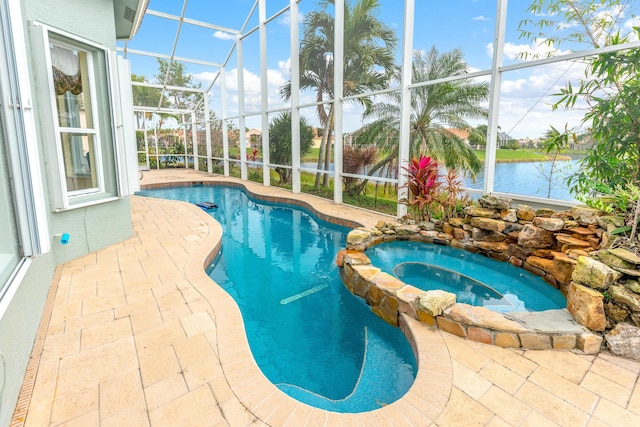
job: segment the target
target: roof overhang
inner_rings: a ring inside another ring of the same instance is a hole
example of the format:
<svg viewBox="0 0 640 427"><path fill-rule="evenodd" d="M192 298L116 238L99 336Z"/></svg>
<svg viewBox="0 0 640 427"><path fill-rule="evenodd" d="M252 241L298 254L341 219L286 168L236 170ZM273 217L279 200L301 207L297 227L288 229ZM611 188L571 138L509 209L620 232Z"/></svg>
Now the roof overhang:
<svg viewBox="0 0 640 427"><path fill-rule="evenodd" d="M139 27L148 5L149 0L113 0L116 34L116 38L119 40L129 40L133 38Z"/></svg>

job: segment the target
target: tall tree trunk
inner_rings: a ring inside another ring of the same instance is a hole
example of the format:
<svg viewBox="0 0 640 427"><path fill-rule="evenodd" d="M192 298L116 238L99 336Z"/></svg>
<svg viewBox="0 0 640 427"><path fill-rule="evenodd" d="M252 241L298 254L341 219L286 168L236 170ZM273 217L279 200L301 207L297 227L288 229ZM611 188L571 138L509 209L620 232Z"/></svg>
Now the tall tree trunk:
<svg viewBox="0 0 640 427"><path fill-rule="evenodd" d="M319 149L317 165L316 169L320 170L324 164L324 160L323 156L325 151L325 147L327 138L327 124L323 128L323 133ZM314 188L318 189L320 185L321 173L317 171L315 179Z"/></svg>
<svg viewBox="0 0 640 427"><path fill-rule="evenodd" d="M331 157L332 137L333 131L333 126L330 126L328 132L326 148L325 156L324 161L324 170L328 172L330 169ZM323 177L323 187L329 187L329 173L325 173Z"/></svg>
<svg viewBox="0 0 640 427"><path fill-rule="evenodd" d="M317 166L317 170L322 170L326 161L325 157L326 151L326 147L329 143L330 130L332 126L333 118L333 105L330 108L329 114L323 128L323 134L319 150ZM314 186L317 190L320 186L320 182L322 174L321 172L317 172Z"/></svg>

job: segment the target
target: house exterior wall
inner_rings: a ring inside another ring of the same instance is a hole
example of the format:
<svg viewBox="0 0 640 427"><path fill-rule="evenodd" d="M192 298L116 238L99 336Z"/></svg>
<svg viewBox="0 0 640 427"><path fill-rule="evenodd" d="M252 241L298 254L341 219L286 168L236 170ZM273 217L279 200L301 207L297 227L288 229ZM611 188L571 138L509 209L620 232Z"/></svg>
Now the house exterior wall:
<svg viewBox="0 0 640 427"><path fill-rule="evenodd" d="M51 249L42 254L26 258L28 267L22 270L23 275L11 296L0 302L5 305L0 313L0 384L4 383L4 389L0 391L0 427L10 423L34 342L56 266L61 263L124 240L132 235L129 197L118 189L118 172L116 168L116 149L106 150L104 159L104 179L115 196L106 202L65 210L56 209L52 195L51 168L56 167L49 155L49 144L56 144L53 128L49 87L46 77L48 72L46 62L34 31L34 21L87 40L108 49L116 50L114 7L114 0L56 0L20 0L25 46L17 46L16 49L25 49L28 62L31 96L36 126L40 164L31 166L40 168L44 187L44 202ZM98 99L98 112L103 120L112 126L114 121L108 99ZM0 187L12 190L16 199L26 196L12 189L6 174L0 174ZM109 93L109 85L105 79L97 82L98 87L96 93ZM8 152L0 149L0 164L9 168ZM69 243L63 246L56 235L67 233L71 236ZM0 0L6 4L16 4L19 0ZM120 101L118 94L113 94L114 103ZM0 131L0 144L7 143ZM133 129L126 129L133 139ZM107 141L107 145L115 146L114 141ZM107 134L112 137L111 129Z"/></svg>

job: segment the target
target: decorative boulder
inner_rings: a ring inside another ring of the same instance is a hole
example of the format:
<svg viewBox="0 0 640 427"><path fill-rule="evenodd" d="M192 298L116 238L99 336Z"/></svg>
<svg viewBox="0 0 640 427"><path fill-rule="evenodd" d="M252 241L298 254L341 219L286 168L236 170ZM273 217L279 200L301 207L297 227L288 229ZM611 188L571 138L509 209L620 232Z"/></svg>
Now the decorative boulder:
<svg viewBox="0 0 640 427"><path fill-rule="evenodd" d="M431 290L424 293L417 298L417 309L423 311L434 317L441 315L444 310L456 303L456 295L442 290Z"/></svg>
<svg viewBox="0 0 640 427"><path fill-rule="evenodd" d="M614 270L605 264L592 258L581 256L577 259L577 264L572 276L574 282L587 286L591 288L604 290L608 288L611 284L620 278L622 274Z"/></svg>
<svg viewBox="0 0 640 427"><path fill-rule="evenodd" d="M564 220L558 218L538 217L533 218L533 225L534 225L545 230L552 231L561 231L564 227Z"/></svg>
<svg viewBox="0 0 640 427"><path fill-rule="evenodd" d="M506 210L511 208L511 200L506 198L501 198L496 196L490 195L484 195L478 199L478 203L485 208L499 210Z"/></svg>
<svg viewBox="0 0 640 427"><path fill-rule="evenodd" d="M485 230L487 230L499 233L505 230L506 225L504 221L488 218L479 217L475 217L471 219L470 224L474 227Z"/></svg>
<svg viewBox="0 0 640 427"><path fill-rule="evenodd" d="M615 328L605 335L605 340L612 353L618 356L626 357L635 360L640 361L640 328L631 325L627 323L618 323Z"/></svg>
<svg viewBox="0 0 640 427"><path fill-rule="evenodd" d="M518 244L524 247L538 249L552 247L555 243L555 237L553 233L530 224L526 224L519 234L518 240Z"/></svg>
<svg viewBox="0 0 640 427"><path fill-rule="evenodd" d="M347 236L346 240L348 247L355 247L363 245L368 242L372 235L371 230L364 228L358 228L349 232Z"/></svg>
<svg viewBox="0 0 640 427"><path fill-rule="evenodd" d="M600 211L596 209L591 208L584 206L576 206L571 209L572 217L581 223L589 225L598 223L597 219L600 213Z"/></svg>
<svg viewBox="0 0 640 427"><path fill-rule="evenodd" d="M518 219L524 221L531 221L535 218L536 214L536 211L532 208L530 206L521 204L517 206L516 214Z"/></svg>
<svg viewBox="0 0 640 427"><path fill-rule="evenodd" d="M591 330L596 331L602 331L606 328L607 321L604 310L603 296L600 292L573 282L569 286L567 297L567 309L577 322Z"/></svg>

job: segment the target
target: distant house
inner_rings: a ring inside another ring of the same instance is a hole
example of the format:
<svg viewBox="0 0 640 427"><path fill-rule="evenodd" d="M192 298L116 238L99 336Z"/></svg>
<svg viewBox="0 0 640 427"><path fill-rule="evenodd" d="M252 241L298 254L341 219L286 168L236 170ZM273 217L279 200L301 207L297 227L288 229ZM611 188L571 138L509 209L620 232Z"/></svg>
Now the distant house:
<svg viewBox="0 0 640 427"><path fill-rule="evenodd" d="M471 132L469 129L468 129L447 128L446 131L462 140L466 143L469 144L469 136Z"/></svg>
<svg viewBox="0 0 640 427"><path fill-rule="evenodd" d="M0 284L0 354L3 368L0 372L0 426L10 423L57 265L129 238L132 234L129 197L139 186L129 63L116 55L116 39L131 39L137 29L148 0L107 0L79 2L75 0L3 0L0 4L0 94Z"/></svg>
<svg viewBox="0 0 640 427"><path fill-rule="evenodd" d="M262 131L254 128L255 129L251 129L245 133L247 148L256 149L261 148L262 144Z"/></svg>

